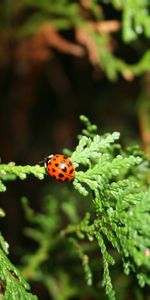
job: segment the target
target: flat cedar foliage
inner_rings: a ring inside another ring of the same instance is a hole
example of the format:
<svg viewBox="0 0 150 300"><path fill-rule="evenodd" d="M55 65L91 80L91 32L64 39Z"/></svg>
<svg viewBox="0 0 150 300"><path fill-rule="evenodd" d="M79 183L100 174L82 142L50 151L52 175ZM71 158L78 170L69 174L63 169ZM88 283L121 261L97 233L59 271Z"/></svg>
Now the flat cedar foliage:
<svg viewBox="0 0 150 300"><path fill-rule="evenodd" d="M150 119L149 115L150 107L149 101L150 95L150 49L149 45L150 31L150 0L82 0L78 1L64 0L1 0L0 5L0 79L4 84L0 85L1 95L4 99L0 111L0 122L4 121L2 128L2 136L5 137L5 116L15 112L14 103L16 103L17 111L15 118L11 117L9 125L16 129L11 133L18 132L17 138L12 139L13 133L4 142L4 152L8 153L9 143L11 139L16 143L20 152L24 145L22 139L28 130L27 119L23 114L32 115L32 108L36 99L35 92L42 76L44 68L49 63L48 76L53 92L60 99L62 115L70 104L69 96L72 89L74 79L68 80L60 61L69 57L73 58L73 65L89 64L95 78L106 78L111 82L125 81L138 83L139 92L137 110L140 133L144 151L135 145L126 148L121 144L119 132L101 134L96 126L84 115L80 116L83 128L77 138L77 145L73 151L66 149L61 151L71 159L76 169L74 181L67 183L56 182L55 186L45 190L43 194L39 194L43 209L39 212L32 207L31 200L22 195L21 203L26 225L24 232L28 245L19 246L19 263L13 263L9 255L9 246L2 232L0 236L0 300L37 300L41 290L43 294L41 300L50 299L56 300L93 299L127 300L133 299L142 300L149 299L150 274L150 155ZM13 162L5 163L2 156L0 160L0 192L7 192L8 182L15 182L16 187L20 179L24 181L32 174L38 182L49 177L42 164L32 165L19 165ZM82 85L79 66L76 84L80 98L77 105L80 104ZM53 104L44 108L47 119L53 119ZM5 218L5 210L2 206L0 210L0 217ZM87 82L84 87L87 91L88 97L88 86ZM13 202L9 208L13 210ZM69 70L69 60L66 64ZM16 102L10 101L16 97ZM38 123L43 122L38 117ZM11 220L8 226L12 227ZM9 88L11 93L6 93ZM43 125L42 130L47 127Z"/></svg>
<svg viewBox="0 0 150 300"><path fill-rule="evenodd" d="M24 196L22 201L26 217L30 223L30 227L26 229L26 234L37 243L36 251L25 254L20 272L8 259L8 245L1 235L0 240L0 261L1 267L0 271L1 295L2 299L38 299L29 292L29 287L22 277L35 281L41 281L52 295L59 292L55 290L56 276L60 277L64 285L61 291L62 295L55 299L68 299L72 296L78 296L83 293L78 287L70 286L71 276L77 276L75 268L70 267L66 274L62 267L66 260L74 265L75 254L81 263L87 286L92 286L95 269L91 262L96 251L95 262L102 268L103 276L100 271L96 281L100 280L109 299L116 299L115 292L111 277L111 270L120 256L124 272L127 276L131 271L137 279L139 286L150 285L150 202L149 179L150 163L141 150L137 147L122 149L121 145L116 143L120 137L118 132L99 135L96 126L91 124L85 116L81 116L81 120L85 123L85 128L79 136L79 142L73 153L66 149L65 153L69 153L76 168L76 173L72 188L76 189L81 194L80 205L85 206L87 194L91 203L85 207L85 215L81 216L79 212L79 200L74 195L73 191L66 192L65 201L61 201L48 193L44 201L44 213L36 213L30 207L28 201ZM44 168L38 165L32 166L20 166L11 163L0 165L1 186L1 192L6 191L7 181L18 178L25 180L28 174L32 174L39 179L44 179L45 172ZM61 225L61 219L65 218L67 225ZM2 209L1 216L5 216ZM58 262L58 270L55 269Z"/></svg>

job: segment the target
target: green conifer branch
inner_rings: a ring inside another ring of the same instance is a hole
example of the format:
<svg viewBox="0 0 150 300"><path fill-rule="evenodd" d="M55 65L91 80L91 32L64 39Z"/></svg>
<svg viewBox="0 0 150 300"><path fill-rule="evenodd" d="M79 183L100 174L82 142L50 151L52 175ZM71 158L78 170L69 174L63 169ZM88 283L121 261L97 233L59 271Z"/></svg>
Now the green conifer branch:
<svg viewBox="0 0 150 300"><path fill-rule="evenodd" d="M74 248L76 253L81 261L84 271L85 277L86 282L88 286L91 286L93 283L93 276L91 268L89 264L89 256L86 254L85 253L83 249L82 248L81 244L79 244L79 242L74 238L70 238L69 240L72 245ZM62 233L63 235L63 232Z"/></svg>
<svg viewBox="0 0 150 300"><path fill-rule="evenodd" d="M102 137L96 135L92 137L80 136L79 144L72 155L72 158L76 165L84 165L86 171L77 171L75 179L73 183L74 187L84 196L88 195L89 190L93 190L93 202L95 213L95 219L92 223L84 225L82 222L76 226L71 224L64 233L76 233L79 237L81 231L84 237L86 234L98 237L98 242L103 256L104 266L104 270L103 281L109 298L114 299L114 294L109 273L109 264L104 251L105 247L104 236L108 239L112 246L116 248L122 258L125 272L129 273L131 268L135 272L142 287L145 284L149 284L149 280L150 262L149 255L145 255L145 251L150 248L150 234L149 230L150 214L150 194L147 190L148 186L147 182L144 183L142 177L141 180L135 175L136 171L140 175L142 168L142 163L146 161L146 157L130 155L120 150L120 154L116 156L113 153L113 143L119 136L117 132L110 135L106 135ZM147 269L145 272L142 272L143 267ZM143 221L139 222L141 218Z"/></svg>
<svg viewBox="0 0 150 300"><path fill-rule="evenodd" d="M0 192L4 192L6 191L6 187L4 183L5 181L14 180L18 177L19 179L24 180L28 177L26 176L30 174L34 175L37 178L41 180L44 179L45 171L44 167L42 167L39 165L38 164L34 166L29 165L23 166L18 166L13 162L11 162L7 164L0 164Z"/></svg>
<svg viewBox="0 0 150 300"><path fill-rule="evenodd" d="M28 292L29 288L29 286L25 280L23 278L17 269L13 266L2 249L0 249L0 299L2 296L2 299L7 300L11 300L9 299L16 300L37 300L37 297Z"/></svg>
<svg viewBox="0 0 150 300"><path fill-rule="evenodd" d="M141 288L146 284L150 286L150 198L149 181L147 175L149 172L149 162L144 154L135 147L130 148L126 150L122 149L121 145L115 144L119 137L119 133L105 134L101 137L96 131L96 126L92 125L85 116L81 116L81 120L84 122L85 128L79 136L79 143L74 151L70 156L76 168L75 178L73 182L73 186L81 195L85 196L90 195L92 202L92 210L86 212L82 220L77 214L75 206L62 205L62 209L69 218L70 224L63 229L60 226L58 217L59 213L55 198L49 200L46 209L46 215L40 214L35 214L30 208L25 198L24 205L26 217L33 227L26 229L26 234L38 244L37 252L24 256L24 265L22 268L22 272L26 279L33 279L42 278L40 267L47 260L49 251L53 251L60 242L62 237L69 236L78 256L82 263L87 283L92 285L92 272L88 253L82 245L86 239L91 243L97 243L103 258L103 284L109 299L115 299L115 294L111 280L110 271L110 267L116 262L110 251L106 249L108 244L117 251L122 260L125 274L129 274L131 271L135 273ZM17 166L10 163L0 165L1 189L3 192L3 182L9 180L13 180L18 177L24 180L28 174L32 174L39 179L43 179L45 172L44 167L37 166ZM1 235L0 239L1 247L0 253L2 261L7 262L2 266L0 278L5 288L5 276L11 276L11 282L14 278L12 274L17 275L17 284L20 280L17 271L10 268L7 259L8 250L7 244ZM23 287L17 291L19 296L27 293L27 297L30 297ZM3 270L6 265L8 270ZM3 210L0 215L4 215ZM9 285L7 289L12 289ZM50 287L53 291L54 286ZM57 234L61 230L61 234ZM5 292L7 300L7 292Z"/></svg>

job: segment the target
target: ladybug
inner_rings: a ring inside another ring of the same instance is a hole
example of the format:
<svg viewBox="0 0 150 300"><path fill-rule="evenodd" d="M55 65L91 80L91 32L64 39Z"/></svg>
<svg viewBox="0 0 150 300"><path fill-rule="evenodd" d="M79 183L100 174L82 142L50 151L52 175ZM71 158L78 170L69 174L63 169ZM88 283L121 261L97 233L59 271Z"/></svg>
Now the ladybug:
<svg viewBox="0 0 150 300"><path fill-rule="evenodd" d="M75 168L70 158L67 157L61 154L54 154L56 155L52 155L48 156L45 160L45 164L44 165L46 170L49 175L57 180L64 182L73 180L75 175Z"/></svg>

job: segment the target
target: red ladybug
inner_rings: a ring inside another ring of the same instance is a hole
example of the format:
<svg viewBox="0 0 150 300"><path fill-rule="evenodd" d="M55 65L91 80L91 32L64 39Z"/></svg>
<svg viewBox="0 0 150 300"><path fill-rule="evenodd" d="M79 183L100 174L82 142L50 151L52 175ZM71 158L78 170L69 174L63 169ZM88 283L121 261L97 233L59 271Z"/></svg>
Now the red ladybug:
<svg viewBox="0 0 150 300"><path fill-rule="evenodd" d="M75 168L72 162L71 163L71 159L61 154L54 154L56 155L51 155L46 158L45 161L45 168L49 175L57 180L64 182L73 180L75 175Z"/></svg>

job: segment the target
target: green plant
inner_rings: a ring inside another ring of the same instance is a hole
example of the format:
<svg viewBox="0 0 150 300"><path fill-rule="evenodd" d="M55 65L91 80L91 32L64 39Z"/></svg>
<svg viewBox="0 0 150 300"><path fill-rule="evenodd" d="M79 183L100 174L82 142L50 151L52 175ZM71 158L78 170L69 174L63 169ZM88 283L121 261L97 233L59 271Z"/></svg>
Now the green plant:
<svg viewBox="0 0 150 300"><path fill-rule="evenodd" d="M36 213L30 207L26 198L22 199L26 217L30 224L30 228L26 229L26 234L38 244L37 250L33 253L26 253L22 259L23 263L19 270L26 280L30 280L43 282L53 299L70 299L70 297L79 295L79 288L72 286L72 272L78 272L71 268L65 273L63 266L65 260L68 259L73 262L76 254L81 262L83 267L86 281L88 286L92 286L93 271L91 262L92 258L92 254L95 249L99 248L103 259L99 264L103 264L103 284L108 298L112 300L116 298L110 274L110 267L115 264L116 258L112 250L115 249L122 261L125 274L134 273L138 280L139 286L150 285L150 209L149 172L149 162L144 153L136 146L125 149L115 142L119 137L119 133L105 134L101 136L97 133L97 129L85 116L81 116L81 120L85 123L85 128L79 136L79 143L74 152L66 149L64 152L70 155L76 168L76 174L73 186L82 196L79 204L77 193L65 191L65 201L60 202L63 192L56 196L47 195L44 202L44 213ZM38 299L32 295L27 291L29 287L24 281L18 270L11 264L8 258L8 246L1 235L0 263L1 267L0 275L1 297L3 299L18 299ZM45 174L44 168L38 165L34 166L16 166L12 162L7 165L0 163L1 193L6 190L6 182L9 180L14 180L18 177L23 180L26 179L26 175L30 173L39 179L43 179ZM58 258L58 270L55 263L51 258L55 252L56 261ZM64 224L60 217L63 213L66 220ZM59 257L60 253L60 248L63 255L63 259ZM79 206L83 204L83 208L81 213ZM49 273L49 269L54 270L54 274ZM99 261L98 256L94 260ZM2 209L1 216L4 216ZM56 283L60 280L59 285ZM57 197L60 198L57 202Z"/></svg>

